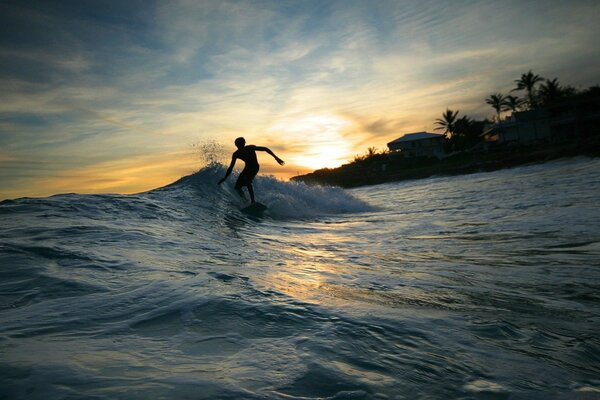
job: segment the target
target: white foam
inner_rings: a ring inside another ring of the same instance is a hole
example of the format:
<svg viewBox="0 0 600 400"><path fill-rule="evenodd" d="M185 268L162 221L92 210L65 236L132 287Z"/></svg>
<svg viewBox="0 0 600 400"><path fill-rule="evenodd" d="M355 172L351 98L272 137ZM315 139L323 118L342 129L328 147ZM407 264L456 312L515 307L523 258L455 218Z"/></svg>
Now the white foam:
<svg viewBox="0 0 600 400"><path fill-rule="evenodd" d="M465 390L473 392L487 392L498 393L508 391L503 386L497 383L487 380L479 379L468 383L464 386Z"/></svg>
<svg viewBox="0 0 600 400"><path fill-rule="evenodd" d="M269 176L265 177L260 176L256 179L254 184L257 200L269 206L269 213L275 217L294 217L298 218L345 213L355 213L372 211L373 207L367 203L354 197L341 188L316 186L309 186L303 183L285 182Z"/></svg>
<svg viewBox="0 0 600 400"><path fill-rule="evenodd" d="M355 213L373 211L374 207L363 201L356 198L343 189L334 187L312 186L297 182L286 182L271 176L259 176L254 179L254 188L257 201L267 205L269 215L275 218L306 218L344 213ZM248 200L241 199L235 191L234 186L238 176L238 172L234 171L224 184L217 185L218 181L226 174L224 165L214 163L159 190L183 187L191 187L213 206L223 200L228 204L242 207ZM242 190L248 196L246 189Z"/></svg>

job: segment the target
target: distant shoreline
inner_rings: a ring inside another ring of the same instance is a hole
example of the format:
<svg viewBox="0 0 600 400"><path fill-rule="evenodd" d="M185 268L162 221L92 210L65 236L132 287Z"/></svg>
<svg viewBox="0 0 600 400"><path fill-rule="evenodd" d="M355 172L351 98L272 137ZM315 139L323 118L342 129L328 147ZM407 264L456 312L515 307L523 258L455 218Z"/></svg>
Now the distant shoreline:
<svg viewBox="0 0 600 400"><path fill-rule="evenodd" d="M514 147L507 147L485 152L463 152L440 160L428 158L407 158L395 157L390 154L378 154L371 157L335 168L320 169L308 174L296 176L290 180L313 184L335 186L346 188L373 185L406 180L423 179L435 176L449 176L492 171L529 164L541 163L562 158L569 158L579 156L600 157L600 142L598 138L577 143L566 143L541 146L537 145Z"/></svg>

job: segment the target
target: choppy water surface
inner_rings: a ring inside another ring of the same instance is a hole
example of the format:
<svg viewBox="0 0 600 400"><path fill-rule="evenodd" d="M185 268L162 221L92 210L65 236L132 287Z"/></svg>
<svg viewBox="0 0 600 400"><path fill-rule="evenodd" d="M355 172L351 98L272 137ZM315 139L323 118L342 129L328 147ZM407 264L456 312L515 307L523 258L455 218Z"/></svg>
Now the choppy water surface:
<svg viewBox="0 0 600 400"><path fill-rule="evenodd" d="M573 159L494 172L389 184L350 190L313 188L262 177L255 183L258 197L270 207L269 214L259 218L242 215L231 187L220 188L215 184L224 168L210 167L161 189L138 195L63 195L40 199L22 199L0 202L0 399L447 399L600 399L600 159Z"/></svg>

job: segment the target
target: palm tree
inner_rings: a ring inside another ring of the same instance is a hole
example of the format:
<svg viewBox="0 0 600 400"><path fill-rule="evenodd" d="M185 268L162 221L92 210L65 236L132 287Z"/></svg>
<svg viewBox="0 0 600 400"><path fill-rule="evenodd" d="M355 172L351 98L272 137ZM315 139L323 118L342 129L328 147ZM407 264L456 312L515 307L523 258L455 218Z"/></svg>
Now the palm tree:
<svg viewBox="0 0 600 400"><path fill-rule="evenodd" d="M455 131L455 126L457 118L459 111L455 111L448 109L442 114L442 118L436 119L436 125L439 125L434 129L439 130L444 130L444 134L448 134L453 135Z"/></svg>
<svg viewBox="0 0 600 400"><path fill-rule="evenodd" d="M524 100L517 97L515 96L509 95L505 97L504 103L506 107L506 111L511 110L509 111L515 112L519 111L521 107L523 104Z"/></svg>
<svg viewBox="0 0 600 400"><path fill-rule="evenodd" d="M501 119L500 115L502 111L506 111L505 104L505 96L500 93L496 93L491 95L485 100L487 104L491 105L493 107L497 114L497 121L500 123Z"/></svg>
<svg viewBox="0 0 600 400"><path fill-rule="evenodd" d="M558 82L558 78L551 79L553 80L546 79L544 83L540 86L539 93L542 104L547 105L551 104L555 102L563 96L563 90Z"/></svg>
<svg viewBox="0 0 600 400"><path fill-rule="evenodd" d="M536 104L535 99L535 85L543 80L545 78L535 74L534 75L530 69L527 73L522 74L521 78L515 81L517 87L511 91L522 90L526 90L528 98L529 106L531 108L535 108Z"/></svg>
<svg viewBox="0 0 600 400"><path fill-rule="evenodd" d="M456 150L467 149L477 144L481 139L485 122L483 121L477 121L465 115L455 120L455 133L451 140L452 142L452 148Z"/></svg>
<svg viewBox="0 0 600 400"><path fill-rule="evenodd" d="M466 136L469 130L469 128L472 123L473 122L471 118L465 115L460 118L457 119L454 124L454 134L457 135L461 135Z"/></svg>

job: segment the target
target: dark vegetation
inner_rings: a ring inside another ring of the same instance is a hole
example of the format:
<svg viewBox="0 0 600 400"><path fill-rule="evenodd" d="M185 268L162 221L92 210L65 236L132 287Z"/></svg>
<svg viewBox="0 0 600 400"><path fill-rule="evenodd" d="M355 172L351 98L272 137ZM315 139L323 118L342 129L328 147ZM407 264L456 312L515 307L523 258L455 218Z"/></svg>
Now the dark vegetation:
<svg viewBox="0 0 600 400"><path fill-rule="evenodd" d="M492 170L580 155L595 157L600 156L600 86L594 86L580 92L573 87L561 85L557 78L545 79L528 71L515 81L516 87L511 92L522 91L525 97L494 93L484 100L493 108L495 115L491 120L475 120L465 115L459 117L459 111L448 109L435 121L437 130L441 130L445 136L444 149L446 156L440 159L433 157L408 157L400 152L379 151L371 146L364 155L357 155L352 162L336 168L321 169L292 179L309 183L352 187L408 179L417 179L440 175L452 175ZM528 143L486 143L484 132L486 128L502 121L501 116L503 112L516 112L543 109L551 116L559 113L584 114L589 117L587 124L574 126L567 135Z"/></svg>

